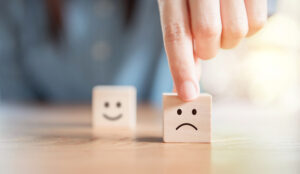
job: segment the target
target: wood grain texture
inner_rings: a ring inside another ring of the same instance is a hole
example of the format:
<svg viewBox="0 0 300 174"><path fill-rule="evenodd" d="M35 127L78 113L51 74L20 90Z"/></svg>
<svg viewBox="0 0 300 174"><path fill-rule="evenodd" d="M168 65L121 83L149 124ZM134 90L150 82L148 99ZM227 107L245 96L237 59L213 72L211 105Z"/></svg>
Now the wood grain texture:
<svg viewBox="0 0 300 174"><path fill-rule="evenodd" d="M161 110L154 109L148 105L142 105L138 107L137 127L135 135L123 135L116 132L108 132L98 137L94 137L91 125L92 115L90 106L73 105L67 106L25 105L0 105L0 173L32 173L142 173L253 173L299 173L300 155L300 135L299 131L300 123L299 113L289 113L273 109L260 108L241 102L223 102L213 104L212 131L212 144L186 143L162 143L162 115Z"/></svg>

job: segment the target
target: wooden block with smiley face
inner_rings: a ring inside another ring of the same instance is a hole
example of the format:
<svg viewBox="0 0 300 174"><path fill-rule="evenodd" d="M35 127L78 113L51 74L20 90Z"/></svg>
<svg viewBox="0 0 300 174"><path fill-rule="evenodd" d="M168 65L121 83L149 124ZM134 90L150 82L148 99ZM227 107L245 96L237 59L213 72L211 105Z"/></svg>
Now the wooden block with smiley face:
<svg viewBox="0 0 300 174"><path fill-rule="evenodd" d="M92 108L93 114L93 126L94 130L106 128L127 128L134 129L136 121L136 89L131 86L97 86L93 88Z"/></svg>
<svg viewBox="0 0 300 174"><path fill-rule="evenodd" d="M200 142L209 143L211 140L211 105L212 99L211 95L207 94L200 94L199 97L189 102L185 102L180 99L179 98L176 93L164 93L163 96L163 138L164 142Z"/></svg>

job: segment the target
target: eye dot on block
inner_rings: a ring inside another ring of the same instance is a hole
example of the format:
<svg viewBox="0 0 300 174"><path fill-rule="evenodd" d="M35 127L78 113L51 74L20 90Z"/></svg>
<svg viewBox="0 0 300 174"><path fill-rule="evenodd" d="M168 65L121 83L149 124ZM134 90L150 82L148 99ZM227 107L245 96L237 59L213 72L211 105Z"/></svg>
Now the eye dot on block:
<svg viewBox="0 0 300 174"><path fill-rule="evenodd" d="M121 102L117 102L116 105L119 109L121 106Z"/></svg>
<svg viewBox="0 0 300 174"><path fill-rule="evenodd" d="M177 112L178 115L181 115L182 114L182 110L180 109L178 109Z"/></svg>
<svg viewBox="0 0 300 174"><path fill-rule="evenodd" d="M192 112L193 115L196 115L197 114L197 110L195 109L193 109Z"/></svg>

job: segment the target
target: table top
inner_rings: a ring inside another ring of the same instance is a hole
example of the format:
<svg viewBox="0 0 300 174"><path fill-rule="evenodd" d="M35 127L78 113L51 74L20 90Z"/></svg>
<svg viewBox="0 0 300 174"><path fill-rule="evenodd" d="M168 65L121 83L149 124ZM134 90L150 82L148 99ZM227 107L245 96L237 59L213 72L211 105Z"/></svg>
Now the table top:
<svg viewBox="0 0 300 174"><path fill-rule="evenodd" d="M91 107L87 105L28 105L4 104L0 105L0 173L125 173L300 173L300 112L289 112L275 108L265 108L254 106L246 102L229 102L213 103L212 130L212 143L208 144L198 143L162 143L162 114L161 110L146 104L138 106L136 135L119 135L115 132L94 136L91 126Z"/></svg>

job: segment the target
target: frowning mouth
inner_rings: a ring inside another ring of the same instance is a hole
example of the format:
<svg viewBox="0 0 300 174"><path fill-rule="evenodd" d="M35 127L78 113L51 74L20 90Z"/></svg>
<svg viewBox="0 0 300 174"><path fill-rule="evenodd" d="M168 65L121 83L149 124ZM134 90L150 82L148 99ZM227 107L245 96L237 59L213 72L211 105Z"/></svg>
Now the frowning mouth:
<svg viewBox="0 0 300 174"><path fill-rule="evenodd" d="M184 123L180 124L180 125L176 127L176 131L177 130L183 126L189 126L195 129L196 130L198 130L197 127L190 123Z"/></svg>
<svg viewBox="0 0 300 174"><path fill-rule="evenodd" d="M113 116L109 116L105 114L103 114L103 117L109 120L114 121L115 121L121 118L122 116L122 114L120 114L116 116L112 117Z"/></svg>

